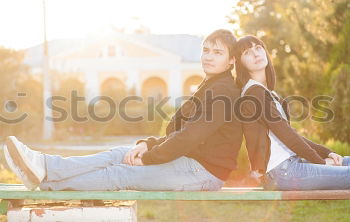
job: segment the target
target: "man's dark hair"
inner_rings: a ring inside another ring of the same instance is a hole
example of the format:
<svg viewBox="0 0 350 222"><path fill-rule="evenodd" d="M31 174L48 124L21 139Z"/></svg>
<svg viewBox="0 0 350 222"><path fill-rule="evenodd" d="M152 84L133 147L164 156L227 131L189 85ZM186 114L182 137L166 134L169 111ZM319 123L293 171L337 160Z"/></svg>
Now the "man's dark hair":
<svg viewBox="0 0 350 222"><path fill-rule="evenodd" d="M236 38L231 31L224 29L218 29L213 32L206 37L203 42L208 42L212 44L216 44L218 41L223 44L228 48L229 53L229 57L231 58L235 56L234 51L234 46L237 41ZM231 69L235 68L234 67L234 65L232 65Z"/></svg>

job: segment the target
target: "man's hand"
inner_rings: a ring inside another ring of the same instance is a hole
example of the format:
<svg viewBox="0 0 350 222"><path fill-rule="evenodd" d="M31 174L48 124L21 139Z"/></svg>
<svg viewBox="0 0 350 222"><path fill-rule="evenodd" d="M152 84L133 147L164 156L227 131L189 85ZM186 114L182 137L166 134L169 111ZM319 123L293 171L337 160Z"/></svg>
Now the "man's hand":
<svg viewBox="0 0 350 222"><path fill-rule="evenodd" d="M141 158L135 158L134 161L134 166L144 166L143 162L142 162Z"/></svg>
<svg viewBox="0 0 350 222"><path fill-rule="evenodd" d="M336 166L334 160L331 158L325 158L325 163L326 161L325 165Z"/></svg>
<svg viewBox="0 0 350 222"><path fill-rule="evenodd" d="M333 159L334 162L336 166L342 166L343 158L341 155L337 154L332 152L333 153L329 153L328 157L332 159Z"/></svg>
<svg viewBox="0 0 350 222"><path fill-rule="evenodd" d="M134 165L141 164L143 165L141 158L144 153L148 151L147 146L148 145L144 142L142 142L138 144L125 154L124 158L122 163L134 166Z"/></svg>

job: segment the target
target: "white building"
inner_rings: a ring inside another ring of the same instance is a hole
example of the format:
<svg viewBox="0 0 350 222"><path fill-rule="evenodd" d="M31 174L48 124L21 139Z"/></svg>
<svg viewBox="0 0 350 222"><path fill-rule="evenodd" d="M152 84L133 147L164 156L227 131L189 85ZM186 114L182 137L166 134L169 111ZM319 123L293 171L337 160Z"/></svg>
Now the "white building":
<svg viewBox="0 0 350 222"><path fill-rule="evenodd" d="M86 94L88 101L95 96L99 95L101 89L108 87L129 90L134 89L136 95L143 96L164 97L168 96L171 97L170 103L174 103L175 99L184 95L189 95L194 91L205 75L202 70L200 62L201 47L202 39L198 37L189 35L163 35L141 34L131 34L115 33L106 38L67 39L49 41L50 69L63 74L76 73L85 84ZM25 61L32 69L33 73L42 73L42 58L43 45L38 45L27 50Z"/></svg>

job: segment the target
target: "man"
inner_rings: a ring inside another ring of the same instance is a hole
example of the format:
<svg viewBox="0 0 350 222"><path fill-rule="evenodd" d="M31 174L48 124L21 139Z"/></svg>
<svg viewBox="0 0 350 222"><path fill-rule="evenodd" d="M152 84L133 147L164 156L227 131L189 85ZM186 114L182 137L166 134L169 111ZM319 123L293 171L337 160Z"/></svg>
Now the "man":
<svg viewBox="0 0 350 222"><path fill-rule="evenodd" d="M60 156L43 154L32 150L20 142L14 137L8 137L4 149L6 159L10 167L29 189L34 189L39 186L43 190L192 190L219 190L236 165L236 158L242 142L242 132L241 125L233 114L234 101L240 97L240 90L236 87L231 71L234 66L233 46L236 40L232 33L226 30L217 30L210 34L203 42L201 61L206 77L192 97L181 106L172 118L166 129L166 136L160 138L150 137L146 139L137 141L135 147L119 147L92 155L86 156L64 158Z"/></svg>

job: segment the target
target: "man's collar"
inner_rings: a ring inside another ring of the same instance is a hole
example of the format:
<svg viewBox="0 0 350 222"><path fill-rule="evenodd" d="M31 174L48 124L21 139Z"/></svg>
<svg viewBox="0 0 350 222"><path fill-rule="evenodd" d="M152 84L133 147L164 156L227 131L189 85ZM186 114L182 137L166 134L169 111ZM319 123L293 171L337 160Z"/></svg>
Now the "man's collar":
<svg viewBox="0 0 350 222"><path fill-rule="evenodd" d="M227 76L231 76L232 78L232 74L231 70L226 70L226 71L214 75L210 78L209 79L205 79L201 82L197 88L196 92L198 93L198 92L201 88L201 91L205 88L210 84L216 81L217 80Z"/></svg>
<svg viewBox="0 0 350 222"><path fill-rule="evenodd" d="M207 79L205 79L204 82L203 80L204 84L209 84L217 80L227 76L232 76L232 74L231 70L227 70L221 73L215 74L211 77Z"/></svg>

